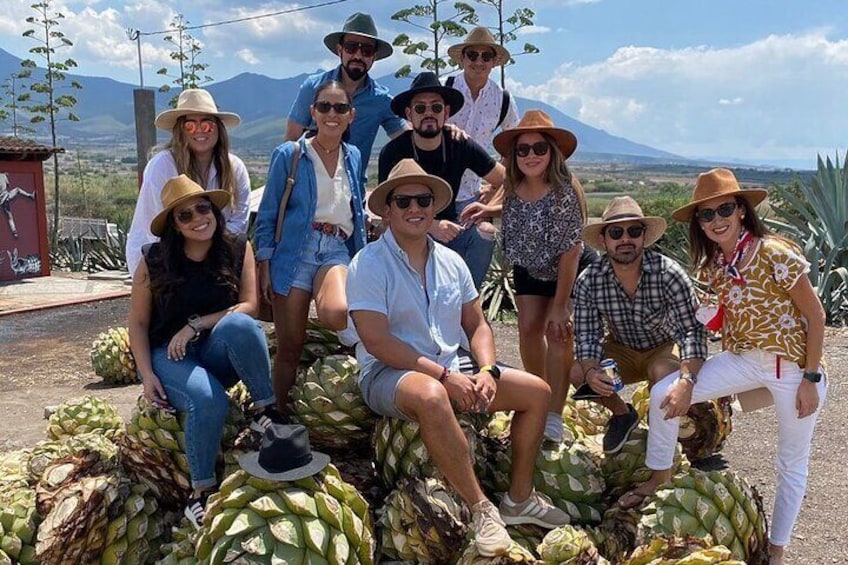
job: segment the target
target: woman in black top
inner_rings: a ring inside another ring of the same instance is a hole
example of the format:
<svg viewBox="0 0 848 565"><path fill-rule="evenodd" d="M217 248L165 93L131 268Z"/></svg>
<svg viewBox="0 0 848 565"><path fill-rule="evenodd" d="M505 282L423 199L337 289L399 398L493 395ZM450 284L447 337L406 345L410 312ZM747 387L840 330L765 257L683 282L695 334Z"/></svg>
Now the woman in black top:
<svg viewBox="0 0 848 565"><path fill-rule="evenodd" d="M206 191L183 174L168 181L162 191L163 210L151 222L151 232L162 240L145 247L142 260L134 275L129 320L131 347L143 385L145 398L160 409L186 411L185 440L193 491L184 513L198 527L203 518L206 499L216 484L214 466L229 405L226 389L240 380L246 383L258 412L250 427L262 432L272 421L281 422L270 381L270 363L264 334L253 317L258 306L253 253L244 236L234 236L226 232L221 210L230 200L229 192L215 190Z"/></svg>

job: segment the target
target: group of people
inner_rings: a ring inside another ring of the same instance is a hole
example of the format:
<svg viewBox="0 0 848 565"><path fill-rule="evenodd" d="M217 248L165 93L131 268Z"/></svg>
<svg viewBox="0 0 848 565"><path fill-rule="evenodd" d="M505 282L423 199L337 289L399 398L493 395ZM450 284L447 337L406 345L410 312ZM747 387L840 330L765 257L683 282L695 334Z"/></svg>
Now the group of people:
<svg viewBox="0 0 848 565"><path fill-rule="evenodd" d="M250 427L277 438L289 423L285 402L294 383L312 300L319 320L356 347L361 395L376 414L415 421L437 467L472 511L471 529L481 555L501 555L511 543L505 525L531 523L551 529L569 522L569 516L531 486L535 460L543 439L562 440L562 411L570 385L612 411L603 450L618 452L639 420L632 406L622 401L601 360L613 358L625 383L647 379L652 386L647 462L654 475L618 500L623 507L636 507L670 477L679 416L693 403L731 394L771 395L779 421L777 490L771 532L772 563L780 563L803 498L812 433L827 389L822 367L824 313L806 274L809 266L797 246L767 230L754 210L766 191L742 189L730 170L716 169L698 176L691 202L673 213L676 220L688 223L693 274L710 287L718 303L701 306L686 270L650 247L667 228L663 218L647 216L630 196L613 198L599 222L589 224L583 188L567 162L578 140L541 110L529 110L520 118L513 98L488 77L494 67L509 61L509 53L482 27L448 50L462 72L442 85L434 73L419 73L408 90L394 95L368 75L373 63L393 53L367 14L356 13L323 42L340 60L337 68L306 79L290 112L284 143L274 150L256 220L255 253L246 238L249 180L243 162L229 152L227 129L239 125L238 115L220 111L205 90L183 90L176 108L160 113L155 125L172 133L171 141L147 165L126 250L133 283L129 326L132 348L147 399L162 409L186 411L186 450L194 488L185 512L196 525L203 521L205 500L215 486L214 465L227 408L226 387L241 379L248 386L256 412ZM512 482L497 507L481 490L455 411L491 412L512 409ZM513 266L523 370L497 364L492 331L478 297L496 242L493 217L500 217L502 249ZM262 298L271 303L278 344L273 370L261 329L253 317ZM379 154L377 187L366 196L366 167L379 126L391 137ZM708 358L706 323L722 330L724 352ZM367 243L378 216L381 235Z"/></svg>

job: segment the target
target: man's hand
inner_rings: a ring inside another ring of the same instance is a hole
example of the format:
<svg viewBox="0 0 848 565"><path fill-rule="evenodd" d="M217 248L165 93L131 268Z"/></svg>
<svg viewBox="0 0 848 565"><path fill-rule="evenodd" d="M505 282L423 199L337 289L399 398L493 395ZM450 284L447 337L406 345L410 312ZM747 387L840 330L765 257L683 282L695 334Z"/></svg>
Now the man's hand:
<svg viewBox="0 0 848 565"><path fill-rule="evenodd" d="M610 396L615 392L612 383L606 380L606 373L598 367L592 367L586 373L585 378L591 389L602 396L606 397Z"/></svg>
<svg viewBox="0 0 848 565"><path fill-rule="evenodd" d="M475 388L475 384L471 377L459 372L450 372L444 382L444 385L453 404L461 411L471 411L475 409L478 401L478 395Z"/></svg>
<svg viewBox="0 0 848 565"><path fill-rule="evenodd" d="M441 220L434 222L430 230L430 234L437 240L443 243L449 242L456 238L463 230L462 226L448 220Z"/></svg>
<svg viewBox="0 0 848 565"><path fill-rule="evenodd" d="M816 384L803 378L796 394L796 408L798 412L798 418L802 419L811 415L815 412L819 404L819 396Z"/></svg>
<svg viewBox="0 0 848 565"><path fill-rule="evenodd" d="M691 381L683 379L678 379L668 389L665 397L659 407L665 410L665 414L664 419L667 420L683 416L687 413L691 404L692 392L694 385Z"/></svg>
<svg viewBox="0 0 848 565"><path fill-rule="evenodd" d="M497 392L497 382L489 371L480 371L473 376L474 386L477 397L477 405L475 411L483 413L487 411Z"/></svg>

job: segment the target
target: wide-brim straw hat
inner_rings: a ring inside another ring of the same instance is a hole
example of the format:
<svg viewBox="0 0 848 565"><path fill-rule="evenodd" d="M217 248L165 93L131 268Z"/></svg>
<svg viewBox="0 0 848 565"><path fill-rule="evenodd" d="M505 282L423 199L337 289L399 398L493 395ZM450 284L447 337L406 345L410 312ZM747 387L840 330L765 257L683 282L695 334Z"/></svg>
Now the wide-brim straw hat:
<svg viewBox="0 0 848 565"><path fill-rule="evenodd" d="M204 114L216 116L226 127L231 128L241 124L241 119L238 114L227 112L220 112L211 94L205 89L186 89L181 92L175 108L164 111L157 115L155 122L156 127L167 131L171 131L180 117L193 114Z"/></svg>
<svg viewBox="0 0 848 565"><path fill-rule="evenodd" d="M350 16L346 21L341 31L331 33L324 37L324 45L332 52L336 54L343 36L347 34L354 34L366 37L374 40L376 44L375 60L380 60L389 57L393 52L393 48L391 44L381 39L377 35L377 29L372 17L367 14L357 12Z"/></svg>
<svg viewBox="0 0 848 565"><path fill-rule="evenodd" d="M383 216L385 212L386 198L390 191L399 186L410 184L421 184L426 186L433 192L435 213L439 213L451 204L452 198L452 191L448 183L438 176L427 174L414 159L407 158L400 161L393 167L385 181L377 186L368 199L368 208L374 215Z"/></svg>
<svg viewBox="0 0 848 565"><path fill-rule="evenodd" d="M487 27L480 26L474 28L466 37L463 42L452 46L448 48L447 52L450 58L458 64L461 59L463 50L467 47L480 46L491 48L495 51L494 66L500 66L506 64L510 59L510 55L509 51L497 42Z"/></svg>
<svg viewBox="0 0 848 565"><path fill-rule="evenodd" d="M159 238L164 233L168 217L176 207L189 200L198 196L207 198L220 210L230 203L231 196L229 192L218 190L205 190L198 184L183 174L172 178L164 185L161 194L161 199L164 209L154 217L150 225L150 232Z"/></svg>
<svg viewBox="0 0 848 565"><path fill-rule="evenodd" d="M241 456L238 460L239 465L248 473L262 479L281 481L295 481L314 475L326 468L330 461L328 454L312 451L307 429L301 425L272 424L265 431L259 450Z"/></svg>
<svg viewBox="0 0 848 565"><path fill-rule="evenodd" d="M691 202L673 212L672 217L676 220L683 222L690 221L698 206L703 203L716 198L728 196L740 197L748 200L752 207L763 201L769 193L763 189L742 189L732 171L725 168L715 168L707 172L700 174L694 188Z"/></svg>
<svg viewBox="0 0 848 565"><path fill-rule="evenodd" d="M535 132L548 135L553 138L560 151L565 159L571 156L577 148L577 138L573 133L565 129L556 127L548 114L541 110L533 109L526 112L516 127L505 130L494 137L493 145L500 155L505 156L510 155L514 148L515 140L523 133Z"/></svg>
<svg viewBox="0 0 848 565"><path fill-rule="evenodd" d="M413 97L420 93L431 92L438 94L444 99L445 104L449 106L450 110L449 116L453 115L461 109L464 104L464 96L460 91L454 88L442 85L439 81L435 73L427 71L418 74L412 82L409 89L394 96L391 102L391 108L394 113L400 117L406 118L405 111L410 104Z"/></svg>
<svg viewBox="0 0 848 565"><path fill-rule="evenodd" d="M590 224L584 227L582 231L583 241L592 247L601 251L605 250L601 242L601 234L606 227L619 223L637 221L643 224L646 229L644 236L644 247L648 246L658 241L665 231L667 226L665 219L655 216L645 216L639 204L630 196L620 196L614 198L609 202L602 215L601 221Z"/></svg>

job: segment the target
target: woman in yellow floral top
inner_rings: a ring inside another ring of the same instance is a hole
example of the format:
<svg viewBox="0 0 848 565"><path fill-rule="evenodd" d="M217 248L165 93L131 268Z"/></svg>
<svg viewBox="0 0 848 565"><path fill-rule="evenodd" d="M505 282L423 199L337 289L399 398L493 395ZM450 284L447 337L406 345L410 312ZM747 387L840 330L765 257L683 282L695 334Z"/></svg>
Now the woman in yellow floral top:
<svg viewBox="0 0 848 565"><path fill-rule="evenodd" d="M714 169L699 176L691 202L673 213L675 219L689 223L690 249L694 271L708 282L720 301L717 309L702 307L698 317L710 327L722 329L724 350L706 361L696 377L674 373L652 388L647 463L654 472L651 479L621 498L622 506L634 506L670 477L679 418L692 403L764 388L772 395L779 424L776 467L778 476L769 546L770 564L781 564L806 488L809 453L815 424L826 393L826 383L821 366L825 313L807 275L809 264L795 245L767 230L753 208L768 195L764 190L742 190L732 172L726 169Z"/></svg>

